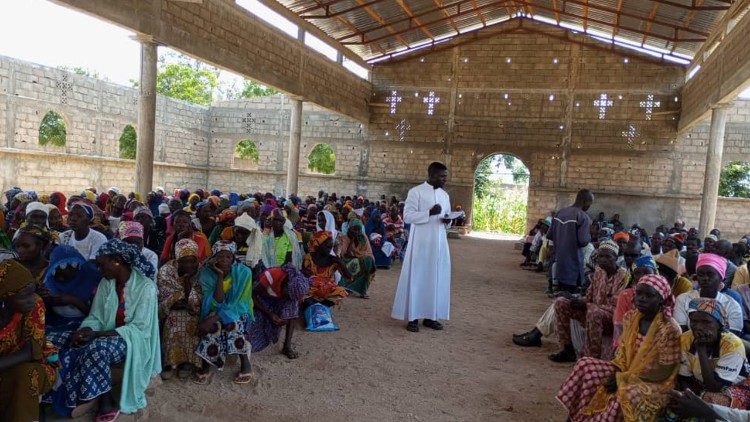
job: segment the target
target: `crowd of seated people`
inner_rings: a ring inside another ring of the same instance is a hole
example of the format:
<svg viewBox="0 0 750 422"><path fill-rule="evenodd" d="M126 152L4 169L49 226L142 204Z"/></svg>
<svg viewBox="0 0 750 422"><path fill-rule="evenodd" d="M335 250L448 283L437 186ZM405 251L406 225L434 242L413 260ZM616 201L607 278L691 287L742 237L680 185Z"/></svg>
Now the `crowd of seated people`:
<svg viewBox="0 0 750 422"><path fill-rule="evenodd" d="M617 213L608 220L603 212L591 219L590 242L579 250L585 265L581 281L571 288L558 283L553 241L547 236L555 217L553 212L550 217L539 221L524 239L522 267L542 273L548 278L548 294L554 300L530 331L512 336L514 344L525 347L542 347L542 338L556 336L559 350L548 358L555 363L576 363L556 396L565 408L571 421L605 421L750 420L750 367L748 361L750 345L750 285L748 253L749 235L733 243L715 229L704 237L694 228L687 229L683 220L677 220L672 227L659 226L651 236L637 223L627 229Z"/></svg>
<svg viewBox="0 0 750 422"><path fill-rule="evenodd" d="M161 187L142 199L136 194L123 195L115 186L103 193L92 187L69 197L59 191L46 195L15 188L5 192L5 202L0 209L0 421L24 422L39 419L40 400L62 417L76 417L93 412L96 422L114 421L121 413L133 413L146 406L146 390L153 377L190 379L197 384L209 384L215 371L224 368L231 354L237 357L235 384L253 384L258 378L251 364L251 354L278 343L283 328L285 332L281 353L292 360L300 356L291 343L295 323L304 308L316 302L332 307L351 294L366 298L378 268L385 269L402 256L409 234L402 217L404 204L393 197L372 202L361 196L341 196L319 192L317 196L280 198L271 194L224 194L218 191L176 189L170 196Z"/></svg>

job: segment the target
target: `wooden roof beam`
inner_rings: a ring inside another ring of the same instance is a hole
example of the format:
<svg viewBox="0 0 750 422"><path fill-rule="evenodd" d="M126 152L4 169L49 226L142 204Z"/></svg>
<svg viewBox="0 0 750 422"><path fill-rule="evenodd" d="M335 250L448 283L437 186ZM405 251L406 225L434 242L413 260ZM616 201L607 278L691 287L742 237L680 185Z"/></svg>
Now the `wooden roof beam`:
<svg viewBox="0 0 750 422"><path fill-rule="evenodd" d="M450 23L454 30L458 33L460 33L459 29L456 23L455 22L445 10L445 8L455 5L460 8L461 3L462 4L466 2L462 1L455 3L449 6L445 6L442 2L442 0L433 0L434 3L445 17L447 17Z"/></svg>
<svg viewBox="0 0 750 422"><path fill-rule="evenodd" d="M729 9L731 7L731 3L729 3L725 6L702 6L697 5L695 0L693 0L692 5L686 5L672 1L668 0L652 0L650 1L688 10L703 11L720 11Z"/></svg>
<svg viewBox="0 0 750 422"><path fill-rule="evenodd" d="M646 22L646 27L645 32L650 33L652 29L653 25L653 20L655 17L657 12L660 5L659 3L654 3L649 18ZM645 44L648 37L648 34L644 34L642 38L642 40L641 44ZM678 35L676 31L675 32L675 37L679 36Z"/></svg>
<svg viewBox="0 0 750 422"><path fill-rule="evenodd" d="M307 20L323 19L327 19L338 16L346 14L350 12L355 11L384 1L386 0L371 0L364 3L359 3L358 5L354 6L341 10L331 13L329 8L326 8L326 13L322 15L300 15L301 18Z"/></svg>
<svg viewBox="0 0 750 422"><path fill-rule="evenodd" d="M417 25L420 29L422 33L426 36L431 39L435 38L433 34L426 28L418 18L415 18L413 13L410 7L404 3L404 0L395 0L396 2L401 8Z"/></svg>
<svg viewBox="0 0 750 422"><path fill-rule="evenodd" d="M471 0L471 4L473 9L478 17L482 23L483 26L486 26L486 20L482 12L477 10L477 4L475 0Z"/></svg>
<svg viewBox="0 0 750 422"><path fill-rule="evenodd" d="M613 38L616 36L619 31L620 20L622 11L623 0L618 0L617 6L615 11L616 15L616 20L613 31Z"/></svg>
<svg viewBox="0 0 750 422"><path fill-rule="evenodd" d="M391 24L387 22L375 11L369 6L364 5L364 9L370 17L385 27L387 31L406 47L409 48L409 43L396 31L392 28ZM357 4L362 5L364 4L364 0L354 0Z"/></svg>

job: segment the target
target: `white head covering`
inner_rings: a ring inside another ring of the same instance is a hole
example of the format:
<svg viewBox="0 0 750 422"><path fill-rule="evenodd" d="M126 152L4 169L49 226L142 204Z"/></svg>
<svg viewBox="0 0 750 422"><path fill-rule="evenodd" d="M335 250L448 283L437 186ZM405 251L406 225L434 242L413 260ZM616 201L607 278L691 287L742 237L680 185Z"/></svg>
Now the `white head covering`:
<svg viewBox="0 0 750 422"><path fill-rule="evenodd" d="M158 206L158 210L160 215L165 214L170 214L170 210L168 205L166 204L161 204Z"/></svg>
<svg viewBox="0 0 750 422"><path fill-rule="evenodd" d="M242 214L235 219L235 226L247 229L250 233L246 241L248 249L245 261L250 268L255 267L262 257L262 234L256 222L247 214Z"/></svg>
<svg viewBox="0 0 750 422"><path fill-rule="evenodd" d="M316 225L317 231L322 231L324 230L332 233L332 237L335 243L338 232L336 229L335 219L332 213L326 210L324 210L317 213L316 217L322 213L325 217L326 223L323 229L316 221Z"/></svg>
<svg viewBox="0 0 750 422"><path fill-rule="evenodd" d="M26 207L26 214L28 214L34 211L43 211L47 216L49 212L49 208L47 205L40 202L30 202Z"/></svg>
<svg viewBox="0 0 750 422"><path fill-rule="evenodd" d="M108 192L111 191L116 192L114 193L118 195L122 192L121 191L118 187L110 187L108 190Z"/></svg>

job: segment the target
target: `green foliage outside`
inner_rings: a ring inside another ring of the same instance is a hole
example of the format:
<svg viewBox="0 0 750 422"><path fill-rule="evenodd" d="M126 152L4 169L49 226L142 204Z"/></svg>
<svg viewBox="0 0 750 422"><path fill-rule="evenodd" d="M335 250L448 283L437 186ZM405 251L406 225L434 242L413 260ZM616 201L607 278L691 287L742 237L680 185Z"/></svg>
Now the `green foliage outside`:
<svg viewBox="0 0 750 422"><path fill-rule="evenodd" d="M235 151L241 159L246 160L251 160L257 164L259 160L259 153L258 149L256 145L251 139L246 139L239 142L236 147Z"/></svg>
<svg viewBox="0 0 750 422"><path fill-rule="evenodd" d="M509 189L499 176L503 174L511 176L514 184L519 185L525 185L529 179L529 173L523 162L511 155L494 155L481 161L476 171L473 200L473 219L472 228L477 231L486 231L513 234L523 234L525 231L527 211L527 191L522 188Z"/></svg>
<svg viewBox="0 0 750 422"><path fill-rule="evenodd" d="M38 140L40 145L46 145L50 144L54 146L63 147L66 143L66 137L67 135L65 122L61 115L53 111L48 111L42 119L39 129L39 136Z"/></svg>
<svg viewBox="0 0 750 422"><path fill-rule="evenodd" d="M330 145L326 144L317 144L308 156L308 168L313 171L325 174L333 174L335 170L336 157L334 152Z"/></svg>
<svg viewBox="0 0 750 422"><path fill-rule="evenodd" d="M525 233L527 212L527 194L524 190L512 189L505 189L499 183L493 183L488 189L486 194L483 198L474 197L473 204L473 220L472 229L478 231L486 231L520 235Z"/></svg>
<svg viewBox="0 0 750 422"><path fill-rule="evenodd" d="M240 98L248 98L264 96L270 96L278 94L279 92L273 89L249 80L244 80L244 87L242 91L239 95Z"/></svg>
<svg viewBox="0 0 750 422"><path fill-rule="evenodd" d="M121 136L119 140L119 148L120 158L127 159L136 159L137 139L137 134L135 128L129 124L125 126L125 127Z"/></svg>
<svg viewBox="0 0 750 422"><path fill-rule="evenodd" d="M164 65L158 72L156 84L158 93L163 95L197 104L206 106L211 104L213 99L213 90L217 87L218 83L217 74L212 71L207 69L195 68L187 64L177 64L172 63Z"/></svg>
<svg viewBox="0 0 750 422"><path fill-rule="evenodd" d="M78 75L99 79L102 79L98 71L92 70L84 67L74 66L76 67L60 66L59 65L58 69L74 73ZM105 80L108 78L102 78Z"/></svg>
<svg viewBox="0 0 750 422"><path fill-rule="evenodd" d="M719 196L730 197L750 198L750 163L738 161L734 161L729 163L722 169L720 178L719 191Z"/></svg>

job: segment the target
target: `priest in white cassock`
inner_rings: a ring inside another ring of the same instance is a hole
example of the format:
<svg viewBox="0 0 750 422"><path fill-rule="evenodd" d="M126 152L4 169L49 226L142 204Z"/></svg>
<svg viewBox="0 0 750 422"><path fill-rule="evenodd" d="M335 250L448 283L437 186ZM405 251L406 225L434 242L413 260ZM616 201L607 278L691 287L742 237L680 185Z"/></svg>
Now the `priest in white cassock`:
<svg viewBox="0 0 750 422"><path fill-rule="evenodd" d="M451 221L448 217L451 210L449 196L443 188L447 180L448 171L446 166L435 161L428 168L428 181L409 190L405 205L404 222L410 225L409 238L392 310L392 318L407 321L407 331L419 332L419 319L423 319L423 326L439 331L444 327L438 320L449 320L451 266L446 227Z"/></svg>

